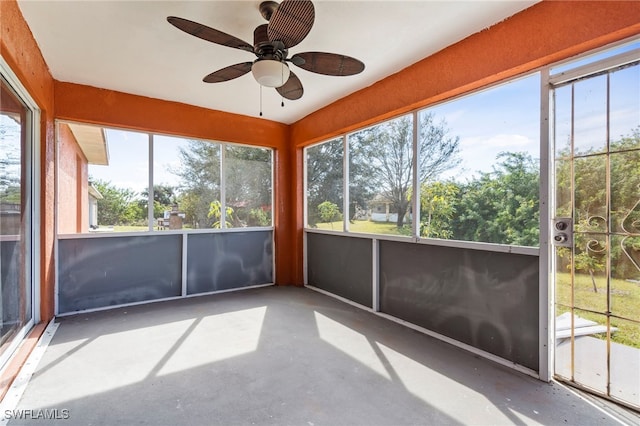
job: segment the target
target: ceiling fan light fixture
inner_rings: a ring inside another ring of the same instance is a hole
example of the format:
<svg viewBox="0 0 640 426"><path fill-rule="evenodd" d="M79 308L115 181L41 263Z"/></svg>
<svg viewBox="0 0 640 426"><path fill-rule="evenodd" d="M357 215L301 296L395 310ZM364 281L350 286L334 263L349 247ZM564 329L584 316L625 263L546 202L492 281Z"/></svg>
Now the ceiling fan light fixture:
<svg viewBox="0 0 640 426"><path fill-rule="evenodd" d="M251 70L256 81L262 86L276 88L283 86L289 78L290 74L290 70L286 63L277 60L269 59L262 59L253 63Z"/></svg>

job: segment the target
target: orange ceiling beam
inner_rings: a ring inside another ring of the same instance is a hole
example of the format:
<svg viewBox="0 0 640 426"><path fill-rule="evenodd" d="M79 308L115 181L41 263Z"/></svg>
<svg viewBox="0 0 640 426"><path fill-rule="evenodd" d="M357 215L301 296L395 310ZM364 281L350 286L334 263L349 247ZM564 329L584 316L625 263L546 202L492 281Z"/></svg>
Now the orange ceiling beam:
<svg viewBox="0 0 640 426"><path fill-rule="evenodd" d="M277 122L174 102L141 96L83 85L55 81L55 106L57 119L82 122L109 127L122 127L132 130L173 135L177 136L280 148L286 146L288 141L288 126Z"/></svg>

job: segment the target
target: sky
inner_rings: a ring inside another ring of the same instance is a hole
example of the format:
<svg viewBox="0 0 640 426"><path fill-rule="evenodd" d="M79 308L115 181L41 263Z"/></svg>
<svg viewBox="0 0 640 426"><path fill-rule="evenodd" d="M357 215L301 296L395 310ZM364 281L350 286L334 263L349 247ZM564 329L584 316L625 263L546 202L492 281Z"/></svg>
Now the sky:
<svg viewBox="0 0 640 426"><path fill-rule="evenodd" d="M540 111L540 75L536 74L504 84L426 109L425 112L434 113L434 123L444 119L451 135L460 137L460 156L462 161L458 167L445 173L442 177L463 181L471 179L480 172L490 172L496 163L496 157L501 152L526 152L534 158L539 158Z"/></svg>
<svg viewBox="0 0 640 426"><path fill-rule="evenodd" d="M434 114L436 124L444 119L451 135L460 137L460 165L441 176L462 182L471 179L480 172L490 172L495 164L497 155L502 152L525 152L537 160L540 156L540 73L535 73L527 76L427 108L425 112ZM109 166L90 166L90 177L110 181L117 186L141 192L148 186L148 135L141 133L106 129L110 160ZM612 135L625 132L640 124L640 80L638 66L628 71L623 70L611 83L612 111ZM603 138L597 137L597 131L606 123L601 105L603 101L602 84L595 80L577 86L576 97L584 104L583 111L576 109L576 114L582 114L581 131L586 149ZM179 166L179 147L188 143L185 139L154 135L156 142L154 150L154 184L167 184L175 186L179 179L169 171ZM626 46L573 63L571 67L640 47L640 40ZM562 131L562 114L566 114L568 106L560 89L559 94L559 127ZM551 72L562 72L570 67L565 65L553 68Z"/></svg>
<svg viewBox="0 0 640 426"><path fill-rule="evenodd" d="M109 166L89 165L89 174L91 178L109 181L117 187L132 189L137 192L145 190L148 186L149 148L149 138L147 134L120 130L106 129L106 135L109 152ZM179 155L179 147L187 145L188 139L154 135L154 184L164 184L176 186L180 179L170 172L180 166Z"/></svg>

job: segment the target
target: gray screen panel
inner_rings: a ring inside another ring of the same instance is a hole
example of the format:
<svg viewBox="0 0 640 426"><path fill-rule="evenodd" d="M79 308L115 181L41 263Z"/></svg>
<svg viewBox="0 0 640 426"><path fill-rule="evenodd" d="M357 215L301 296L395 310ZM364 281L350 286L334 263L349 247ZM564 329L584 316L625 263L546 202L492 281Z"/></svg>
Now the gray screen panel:
<svg viewBox="0 0 640 426"><path fill-rule="evenodd" d="M309 284L343 297L368 307L372 307L372 243L370 239L329 235L323 234L307 233L307 271Z"/></svg>
<svg viewBox="0 0 640 426"><path fill-rule="evenodd" d="M273 264L272 231L252 231L250 232L241 232L206 234L192 234L188 235L187 264L187 293L192 294L238 288L254 285L273 283Z"/></svg>
<svg viewBox="0 0 640 426"><path fill-rule="evenodd" d="M59 268L58 308L60 313L66 313L81 310L157 299L177 296L181 295L181 270L182 244L180 235L151 235L147 236L132 236L95 238L60 239L58 244Z"/></svg>
<svg viewBox="0 0 640 426"><path fill-rule="evenodd" d="M0 336L4 336L6 328L10 328L16 324L20 324L20 278L21 274L20 249L21 245L17 238L13 240L7 239L11 237L2 236L8 240L0 240L0 291L1 303L0 307L2 310L0 314L2 322L0 326L1 333Z"/></svg>
<svg viewBox="0 0 640 426"><path fill-rule="evenodd" d="M514 254L396 242L380 241L380 308L384 312L537 371L538 367L538 275L538 257Z"/></svg>

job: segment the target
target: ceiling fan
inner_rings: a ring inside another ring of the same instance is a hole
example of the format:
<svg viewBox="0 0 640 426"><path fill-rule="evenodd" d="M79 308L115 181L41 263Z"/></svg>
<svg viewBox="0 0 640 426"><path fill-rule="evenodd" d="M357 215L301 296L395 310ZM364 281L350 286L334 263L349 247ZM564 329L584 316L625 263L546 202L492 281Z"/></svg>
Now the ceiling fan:
<svg viewBox="0 0 640 426"><path fill-rule="evenodd" d="M167 18L168 22L184 32L208 41L225 46L250 52L256 55L257 59L252 62L239 63L218 70L204 77L203 81L209 83L225 82L239 77L251 71L257 82L262 86L275 88L282 97L291 100L301 99L304 90L300 80L289 68L288 62L310 72L333 76L348 76L357 74L363 71L365 66L361 61L345 55L322 52L307 52L295 54L289 58L289 48L296 46L307 36L313 25L315 17L315 10L312 2L308 0L284 0L280 3L273 1L264 1L259 5L260 13L270 23L259 25L254 31L254 46L242 40L223 32L189 20L173 16Z"/></svg>

